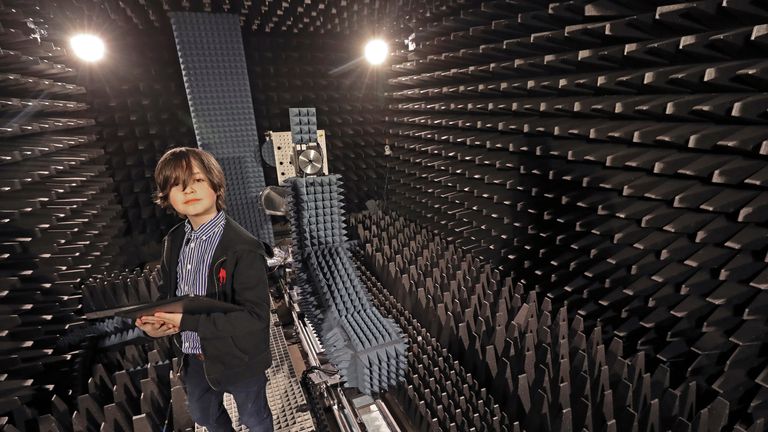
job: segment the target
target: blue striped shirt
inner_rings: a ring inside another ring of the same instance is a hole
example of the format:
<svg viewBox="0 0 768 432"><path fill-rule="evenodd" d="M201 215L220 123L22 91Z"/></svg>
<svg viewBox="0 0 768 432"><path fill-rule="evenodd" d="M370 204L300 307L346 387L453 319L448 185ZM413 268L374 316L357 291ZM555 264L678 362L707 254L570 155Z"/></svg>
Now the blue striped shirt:
<svg viewBox="0 0 768 432"><path fill-rule="evenodd" d="M214 218L193 230L188 219L185 224L185 236L178 260L177 273L178 274L176 296L191 295L204 296L207 290L208 274L215 249L222 235L226 219L224 211L218 213ZM195 331L184 331L180 334L183 341L182 352L193 354L202 353L199 336Z"/></svg>

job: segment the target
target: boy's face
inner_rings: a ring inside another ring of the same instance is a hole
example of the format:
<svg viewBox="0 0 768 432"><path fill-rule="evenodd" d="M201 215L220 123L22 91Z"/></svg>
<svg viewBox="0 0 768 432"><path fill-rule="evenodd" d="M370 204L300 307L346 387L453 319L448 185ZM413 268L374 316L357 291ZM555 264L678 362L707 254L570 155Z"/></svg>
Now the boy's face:
<svg viewBox="0 0 768 432"><path fill-rule="evenodd" d="M185 188L180 184L173 186L169 194L169 200L176 212L187 217L196 217L208 215L215 215L217 211L216 206L216 194L211 187L207 177L203 174L198 165L193 162L193 176Z"/></svg>

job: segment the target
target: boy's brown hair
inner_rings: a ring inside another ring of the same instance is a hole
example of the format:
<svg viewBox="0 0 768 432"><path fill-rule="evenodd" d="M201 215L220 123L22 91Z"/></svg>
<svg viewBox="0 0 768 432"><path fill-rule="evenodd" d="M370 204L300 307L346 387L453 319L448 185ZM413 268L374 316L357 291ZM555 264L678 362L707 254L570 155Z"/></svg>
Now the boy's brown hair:
<svg viewBox="0 0 768 432"><path fill-rule="evenodd" d="M154 173L154 177L157 188L154 197L154 202L163 208L174 211L169 199L170 190L176 185L180 184L185 189L193 177L194 164L198 166L202 174L206 176L211 188L217 194L216 205L218 211L225 210L225 191L226 185L225 178L222 168L211 154L201 149L184 147L168 150L158 162Z"/></svg>

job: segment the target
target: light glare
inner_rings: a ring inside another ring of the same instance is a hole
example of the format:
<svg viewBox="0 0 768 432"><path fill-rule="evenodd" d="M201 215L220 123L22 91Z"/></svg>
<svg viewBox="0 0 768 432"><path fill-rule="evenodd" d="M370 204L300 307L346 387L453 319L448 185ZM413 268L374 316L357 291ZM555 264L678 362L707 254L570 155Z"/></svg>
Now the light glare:
<svg viewBox="0 0 768 432"><path fill-rule="evenodd" d="M80 34L70 38L70 45L76 55L83 60L89 62L94 62L100 60L104 57L105 49L103 41L97 36L89 34Z"/></svg>
<svg viewBox="0 0 768 432"><path fill-rule="evenodd" d="M380 39L376 39L368 42L366 46L364 51L366 60L371 64L376 65L383 63L386 59L388 54L388 47L387 43Z"/></svg>

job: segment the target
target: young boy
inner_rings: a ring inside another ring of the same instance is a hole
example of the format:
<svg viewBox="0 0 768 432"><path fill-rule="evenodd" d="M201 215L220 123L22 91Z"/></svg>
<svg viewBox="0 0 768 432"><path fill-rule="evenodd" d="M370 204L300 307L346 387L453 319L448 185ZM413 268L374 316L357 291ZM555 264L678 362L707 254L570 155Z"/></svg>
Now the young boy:
<svg viewBox="0 0 768 432"><path fill-rule="evenodd" d="M192 419L210 432L232 431L232 422L222 403L224 392L232 394L237 405L241 423L254 432L273 431L272 414L267 403L265 370L272 364L269 346L270 306L265 257L271 255L271 249L251 235L224 213L225 181L223 171L211 154L195 148L178 148L168 151L158 162L155 172L157 190L155 202L162 207L173 210L187 220L172 229L164 239L161 266L162 284L159 289L161 298L191 294L205 296L235 304L241 307L240 311L196 315L162 312L138 318L135 324L151 337L173 336L175 353L182 359L181 376L187 392L188 406Z"/></svg>

